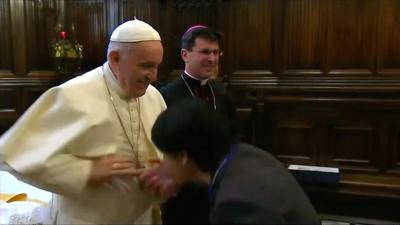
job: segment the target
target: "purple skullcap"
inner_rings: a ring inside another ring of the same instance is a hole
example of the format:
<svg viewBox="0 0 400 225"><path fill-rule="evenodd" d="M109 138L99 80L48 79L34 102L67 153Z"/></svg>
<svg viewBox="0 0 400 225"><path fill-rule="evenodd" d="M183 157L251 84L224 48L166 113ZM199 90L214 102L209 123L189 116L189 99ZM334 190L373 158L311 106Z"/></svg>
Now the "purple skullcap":
<svg viewBox="0 0 400 225"><path fill-rule="evenodd" d="M185 31L184 35L194 30L194 29L203 28L209 28L207 26L201 25L194 25L192 26L186 30L186 33Z"/></svg>

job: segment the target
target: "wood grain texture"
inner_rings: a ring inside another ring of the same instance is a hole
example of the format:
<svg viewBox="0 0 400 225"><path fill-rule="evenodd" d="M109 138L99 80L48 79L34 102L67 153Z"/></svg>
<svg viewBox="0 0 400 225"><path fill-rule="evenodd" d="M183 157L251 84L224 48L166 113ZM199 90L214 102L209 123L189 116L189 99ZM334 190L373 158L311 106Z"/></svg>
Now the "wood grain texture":
<svg viewBox="0 0 400 225"><path fill-rule="evenodd" d="M27 63L26 68L27 73L30 73L34 71L44 71L53 70L52 49L52 45L55 41L57 33L54 28L58 22L58 16L56 0L46 0L36 1L30 0L24 2L24 10L25 18L18 18L24 20L24 32L26 36L25 40L26 52L26 59Z"/></svg>
<svg viewBox="0 0 400 225"><path fill-rule="evenodd" d="M1 48L0 55L0 77L4 77L5 76L10 75L11 71L13 71L13 60L12 35L10 32L1 32L0 35L0 50ZM11 12L10 7L10 2L11 1L8 0L4 1L0 1L0 27L5 31L10 31L11 29L11 25L10 16Z"/></svg>

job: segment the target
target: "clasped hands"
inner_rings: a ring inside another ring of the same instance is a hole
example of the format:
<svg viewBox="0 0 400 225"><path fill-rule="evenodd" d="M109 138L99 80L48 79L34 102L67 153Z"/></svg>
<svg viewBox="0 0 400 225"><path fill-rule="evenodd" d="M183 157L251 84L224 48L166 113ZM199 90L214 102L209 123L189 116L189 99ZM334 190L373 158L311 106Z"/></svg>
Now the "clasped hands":
<svg viewBox="0 0 400 225"><path fill-rule="evenodd" d="M107 185L111 187L110 183L116 183L120 190L129 191L130 189L128 184L122 181L125 179L136 177L138 180L140 186L148 193L159 198L166 199L177 194L178 186L172 177L163 167L163 161L157 160L150 161L150 166L147 168L138 168L134 161L124 159L115 155L108 155L93 160L92 163L91 173L89 179L89 185Z"/></svg>

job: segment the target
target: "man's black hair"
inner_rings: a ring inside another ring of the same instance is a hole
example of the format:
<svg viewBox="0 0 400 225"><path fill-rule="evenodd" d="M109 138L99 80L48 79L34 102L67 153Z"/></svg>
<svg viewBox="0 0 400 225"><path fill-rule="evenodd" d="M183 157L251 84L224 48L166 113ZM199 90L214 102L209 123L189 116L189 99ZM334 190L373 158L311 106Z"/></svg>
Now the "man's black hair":
<svg viewBox="0 0 400 225"><path fill-rule="evenodd" d="M200 27L189 31L185 32L181 39L181 48L186 50L191 51L195 43L196 38L201 38L214 42L214 41L218 42L219 45L221 40L222 35L216 30L212 28L204 27Z"/></svg>
<svg viewBox="0 0 400 225"><path fill-rule="evenodd" d="M179 153L186 152L189 158L192 159L201 170L207 172L213 172L216 168L221 160L228 151L233 140L230 124L228 118L214 111L210 110L208 106L200 100L192 98L188 98L179 103L168 108L160 114L155 123L152 130L152 139L156 146L164 153L174 155L178 155Z"/></svg>

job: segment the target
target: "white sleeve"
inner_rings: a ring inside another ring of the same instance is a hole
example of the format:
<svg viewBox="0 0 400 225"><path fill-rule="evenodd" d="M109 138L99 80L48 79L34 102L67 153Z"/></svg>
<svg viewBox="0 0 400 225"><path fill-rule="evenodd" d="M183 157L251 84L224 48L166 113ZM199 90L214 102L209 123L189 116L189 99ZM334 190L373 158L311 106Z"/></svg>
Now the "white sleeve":
<svg viewBox="0 0 400 225"><path fill-rule="evenodd" d="M0 139L0 154L8 165L19 174L23 181L48 191L66 195L72 195L81 192L88 180L91 168L91 161L78 158L69 152L69 148L71 144L75 146L81 134L87 131L88 127L84 120L85 116L83 112L69 106L68 101L59 88L52 88L43 94L20 118Z"/></svg>

